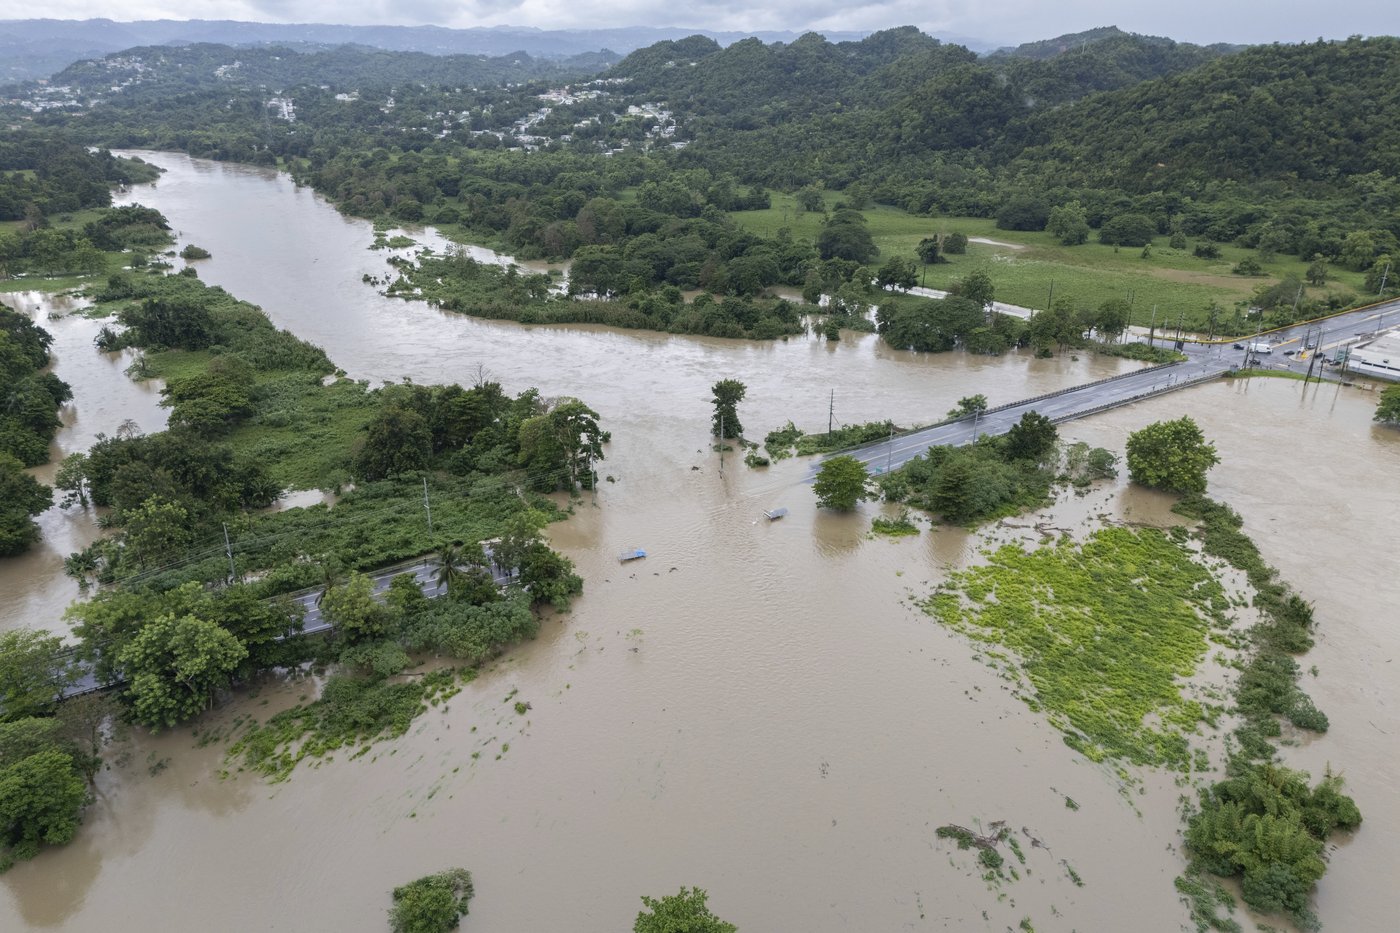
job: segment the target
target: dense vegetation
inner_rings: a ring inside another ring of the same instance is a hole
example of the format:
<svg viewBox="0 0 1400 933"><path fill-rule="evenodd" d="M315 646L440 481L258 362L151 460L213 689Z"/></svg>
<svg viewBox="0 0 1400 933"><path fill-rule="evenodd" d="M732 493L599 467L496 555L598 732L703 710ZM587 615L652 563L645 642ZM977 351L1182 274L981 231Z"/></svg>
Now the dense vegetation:
<svg viewBox="0 0 1400 933"><path fill-rule="evenodd" d="M1222 875L1241 875L1245 902L1264 912L1285 912L1304 929L1318 925L1308 906L1309 891L1325 871L1324 844L1333 831L1356 829L1362 818L1353 800L1340 792L1341 778L1328 773L1315 788L1308 788L1308 775L1275 766L1274 741L1282 735L1281 718L1300 730L1326 732L1328 720L1296 682L1300 672L1295 657L1313 646L1313 607L1277 579L1277 571L1266 564L1252 540L1242 531L1243 521L1230 507L1196 494L1183 499L1174 510L1201 522L1197 532L1204 553L1220 558L1247 575L1262 619L1249 633L1250 650L1233 690L1239 723L1234 734L1236 745L1227 764L1227 778L1202 791L1199 810L1191 816L1186 840L1198 867Z"/></svg>
<svg viewBox="0 0 1400 933"><path fill-rule="evenodd" d="M43 115L101 143L183 149L198 155L284 165L353 214L437 223L455 235L489 241L524 257L575 258L578 292L628 299L631 313L597 312L635 326L675 327L665 285L744 297L776 284L805 286L822 258L875 262L873 247L855 245L843 220L877 202L917 214L992 218L1007 231L1048 231L1071 248L1092 238L1115 248L1166 248L1189 265L1241 246L1257 251L1236 266L1246 276L1277 255L1296 257L1297 268L1263 280L1245 303L1281 320L1355 302L1354 292L1325 290L1329 267L1351 270L1359 282L1399 254L1400 196L1393 181L1397 146L1392 131L1400 41L1385 38L1229 51L1103 31L982 58L905 27L838 44L811 34L787 45L744 41L725 48L699 36L637 50L593 82L552 90L544 83L469 82L452 72L452 60L350 50L246 55L211 46L147 51L83 66L70 77L79 83L120 74L132 82L86 112ZM807 239L778 235L748 240L724 215L767 208L773 188L798 194L799 210L823 213L827 226ZM499 314L512 300L498 289L488 301L477 284L463 304ZM1197 327L1227 319L1204 301L1181 309ZM1152 309L1143 303L1129 309L1144 324ZM842 204L826 204L822 190L840 192ZM1016 345L1015 335L998 333L994 343Z"/></svg>
<svg viewBox="0 0 1400 933"><path fill-rule="evenodd" d="M1055 426L1038 412L1028 412L1003 436L982 435L966 446L932 446L925 454L914 457L897 470L878 478L885 499L906 503L936 513L950 523L967 524L1011 514L1046 503L1057 480L1083 486L1095 479L1116 475L1113 455L1101 449L1088 450L1085 445L1071 445L1061 450ZM966 419L973 411L949 413Z"/></svg>
<svg viewBox="0 0 1400 933"><path fill-rule="evenodd" d="M72 396L69 386L53 374L42 372L50 360L51 335L30 321L27 317L4 306L0 306L0 385L4 394L0 414L0 453L18 460L28 467L48 461L50 443L60 424L55 410Z"/></svg>
<svg viewBox="0 0 1400 933"><path fill-rule="evenodd" d="M461 917L467 914L474 891L471 874L466 869L454 868L418 879L406 885L394 889L392 893L393 905L389 912L390 929L395 933L445 933L458 927Z"/></svg>
<svg viewBox="0 0 1400 933"><path fill-rule="evenodd" d="M715 916L707 905L708 893L701 888L689 889L682 887L677 894L659 898L641 897L645 908L637 916L633 929L634 933L736 933L736 926Z"/></svg>
<svg viewBox="0 0 1400 933"><path fill-rule="evenodd" d="M598 323L617 327L730 337L769 339L804 332L798 309L789 302L732 296L718 300L705 293L687 304L678 285L657 278L649 265L634 275L618 250L576 256L571 272L570 290L589 299L575 300L552 294L548 275L522 275L515 269L480 262L453 248L445 256L421 253L415 262L397 262L400 276L388 286L387 294L424 299L441 308L477 317L511 320L526 324Z"/></svg>
<svg viewBox="0 0 1400 933"><path fill-rule="evenodd" d="M22 221L31 226L38 225L47 216L110 205L112 186L155 180L156 171L141 163L113 157L109 152L89 153L86 147L56 133L8 131L0 140L0 221Z"/></svg>
<svg viewBox="0 0 1400 933"><path fill-rule="evenodd" d="M100 766L99 754L109 734L103 726L110 710L102 698L90 698L59 705L60 692L74 677L68 658L60 653L62 639L43 631L15 630L0 633L0 775L0 873L19 860L31 858L45 845L65 844L76 835L82 811L90 799L89 783Z"/></svg>

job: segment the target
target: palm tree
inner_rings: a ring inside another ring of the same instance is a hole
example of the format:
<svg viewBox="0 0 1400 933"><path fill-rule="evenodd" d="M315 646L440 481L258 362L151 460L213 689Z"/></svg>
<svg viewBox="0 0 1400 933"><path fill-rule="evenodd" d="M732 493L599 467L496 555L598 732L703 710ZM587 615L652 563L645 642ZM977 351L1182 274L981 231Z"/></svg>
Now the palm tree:
<svg viewBox="0 0 1400 933"><path fill-rule="evenodd" d="M438 589L450 595L462 577L462 571L461 566L463 555L460 542L454 542L444 545L438 550L437 555L438 566L435 581Z"/></svg>
<svg viewBox="0 0 1400 933"><path fill-rule="evenodd" d="M318 608L329 591L343 583L344 578L344 572L340 562L330 555L324 555L319 563L321 592L317 596L315 602Z"/></svg>

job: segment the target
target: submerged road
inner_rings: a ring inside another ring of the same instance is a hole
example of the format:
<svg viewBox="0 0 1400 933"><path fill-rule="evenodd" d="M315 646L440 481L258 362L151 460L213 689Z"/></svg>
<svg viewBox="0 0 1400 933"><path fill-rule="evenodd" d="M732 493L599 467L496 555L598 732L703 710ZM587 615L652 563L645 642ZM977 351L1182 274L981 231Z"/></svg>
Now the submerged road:
<svg viewBox="0 0 1400 933"><path fill-rule="evenodd" d="M974 417L968 417L895 436L891 439L842 452L862 462L870 473L878 474L899 468L934 445L960 446L973 442L979 435L999 435L1005 433L1027 413L1035 411L1058 423L1217 378L1239 362L1220 353L1197 355L1183 362L1154 367L998 407ZM808 480L814 479L820 464L818 460L809 471Z"/></svg>
<svg viewBox="0 0 1400 933"><path fill-rule="evenodd" d="M980 435L1002 435L1024 415L1034 410L1057 424L1207 381L1246 364L1246 346L1254 341L1254 337L1235 341L1209 342L1184 340L1181 348L1187 357L1185 361L1153 367L997 407L979 415L896 435L888 440L830 454L813 463L807 474L807 482L814 480L822 461L836 455L851 455L864 464L868 472L876 475L899 468L934 445L961 446L972 442ZM1305 322L1267 332L1258 338L1259 342L1277 348L1272 354L1256 356L1253 365L1281 365L1291 362L1282 352L1290 347L1303 348L1309 333L1318 339L1318 348L1323 350L1400 323L1400 299L1340 314L1319 321ZM1158 336L1154 345L1171 348L1174 341ZM1306 355L1291 364L1306 369Z"/></svg>
<svg viewBox="0 0 1400 933"><path fill-rule="evenodd" d="M441 562L435 557L426 557L407 564L401 564L379 570L368 575L372 582L372 593L377 596L386 592L396 578L411 574L426 598L436 598L448 592L446 586L437 580ZM301 627L281 638L324 633L333 628L333 623L323 615L319 603L324 588L319 587L289 595L292 602L301 608ZM59 695L64 699L95 692L113 685L99 683L92 668L87 665L81 676ZM515 580L515 574L505 572L491 564L492 576L498 587ZM489 560L490 552L488 547L487 554Z"/></svg>

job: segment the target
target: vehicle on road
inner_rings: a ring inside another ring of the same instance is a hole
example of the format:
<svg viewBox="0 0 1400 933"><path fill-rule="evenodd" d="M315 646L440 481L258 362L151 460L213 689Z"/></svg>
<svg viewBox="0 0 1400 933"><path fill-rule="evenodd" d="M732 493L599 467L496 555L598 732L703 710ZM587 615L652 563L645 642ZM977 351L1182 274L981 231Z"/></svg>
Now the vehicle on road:
<svg viewBox="0 0 1400 933"><path fill-rule="evenodd" d="M1273 346L1262 342L1256 342L1248 345L1249 351L1255 354L1262 355L1267 355L1273 353Z"/></svg>

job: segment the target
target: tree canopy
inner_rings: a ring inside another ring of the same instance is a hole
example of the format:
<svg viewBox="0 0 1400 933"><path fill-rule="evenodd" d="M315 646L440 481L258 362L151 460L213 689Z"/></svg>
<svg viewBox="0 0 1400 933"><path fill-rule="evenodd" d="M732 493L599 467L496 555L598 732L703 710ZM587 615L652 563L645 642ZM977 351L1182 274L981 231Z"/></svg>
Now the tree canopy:
<svg viewBox="0 0 1400 933"><path fill-rule="evenodd" d="M1126 460L1132 480L1144 485L1180 493L1202 493L1206 487L1206 472L1219 461L1214 445L1206 440L1198 425L1188 415L1173 421L1156 422L1130 434L1126 447Z"/></svg>
<svg viewBox="0 0 1400 933"><path fill-rule="evenodd" d="M466 916L474 891L471 874L466 869L454 868L433 875L429 875L397 888L392 892L393 904L389 912L390 926L393 933L445 933L458 927L462 916Z"/></svg>
<svg viewBox="0 0 1400 933"><path fill-rule="evenodd" d="M870 478L864 465L858 460L848 455L838 455L823 461L813 485L819 507L840 511L848 511L854 509L860 501L874 496L869 487Z"/></svg>
<svg viewBox="0 0 1400 933"><path fill-rule="evenodd" d="M737 413L737 405L745 398L746 386L736 379L724 379L714 384L712 388L714 412L712 416L712 434L723 439L742 437L743 429Z"/></svg>
<svg viewBox="0 0 1400 933"><path fill-rule="evenodd" d="M656 899L643 895L642 899L645 909L638 914L633 927L634 933L737 933L737 927L715 916L707 904L708 893L700 888L690 889L682 887L677 894Z"/></svg>

